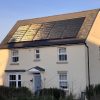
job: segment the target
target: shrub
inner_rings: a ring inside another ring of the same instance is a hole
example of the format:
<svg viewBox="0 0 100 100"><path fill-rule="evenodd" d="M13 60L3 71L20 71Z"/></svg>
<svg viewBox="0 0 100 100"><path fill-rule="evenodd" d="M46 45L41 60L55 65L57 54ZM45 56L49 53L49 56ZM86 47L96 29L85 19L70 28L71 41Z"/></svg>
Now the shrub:
<svg viewBox="0 0 100 100"><path fill-rule="evenodd" d="M94 95L94 86L92 85L89 86L91 87L86 87L86 97L88 98Z"/></svg>
<svg viewBox="0 0 100 100"><path fill-rule="evenodd" d="M38 97L34 97L33 100L56 100L51 96L36 96Z"/></svg>
<svg viewBox="0 0 100 100"><path fill-rule="evenodd" d="M74 97L72 93L69 93L71 94L67 96L67 100L74 100Z"/></svg>
<svg viewBox="0 0 100 100"><path fill-rule="evenodd" d="M32 97L18 97L17 100L38 100Z"/></svg>
<svg viewBox="0 0 100 100"><path fill-rule="evenodd" d="M31 96L33 96L31 92L30 90L29 92L29 89L25 87L17 88L12 88L8 87L0 86L0 100L14 100L21 98L33 97ZM26 98L25 100L27 100ZM2 98L3 99L1 99L1 98Z"/></svg>
<svg viewBox="0 0 100 100"><path fill-rule="evenodd" d="M41 89L41 90L36 92L36 95L43 96L52 96L57 100L59 100L60 96L61 97L65 98L66 94L64 90L59 89L55 88L44 88L46 89Z"/></svg>
<svg viewBox="0 0 100 100"><path fill-rule="evenodd" d="M66 94L63 90L55 88L43 89L42 89L39 91L37 91L35 96L34 97L30 90L29 89L25 87L17 88L12 88L1 86L0 87L0 100L73 100L73 95L71 94L67 97L66 98Z"/></svg>
<svg viewBox="0 0 100 100"><path fill-rule="evenodd" d="M86 87L86 97L88 98L93 97L97 97L95 96L100 95L100 84L96 84L98 85L93 86L95 85L90 85L90 87Z"/></svg>
<svg viewBox="0 0 100 100"><path fill-rule="evenodd" d="M6 100L8 99L0 94L0 100Z"/></svg>
<svg viewBox="0 0 100 100"><path fill-rule="evenodd" d="M95 86L94 89L94 90L96 94L100 94L100 84L99 84Z"/></svg>
<svg viewBox="0 0 100 100"><path fill-rule="evenodd" d="M13 89L12 93L13 91L12 96L17 97L28 97L32 96L32 95L31 91L27 88L25 87L20 87L22 88L17 88Z"/></svg>

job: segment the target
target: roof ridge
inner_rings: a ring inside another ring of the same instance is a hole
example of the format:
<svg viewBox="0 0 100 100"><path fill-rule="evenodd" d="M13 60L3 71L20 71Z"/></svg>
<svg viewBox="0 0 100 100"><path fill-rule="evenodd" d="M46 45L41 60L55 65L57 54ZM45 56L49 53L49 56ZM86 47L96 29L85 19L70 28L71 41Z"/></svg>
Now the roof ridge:
<svg viewBox="0 0 100 100"><path fill-rule="evenodd" d="M36 20L35 19L37 20L40 19L49 18L55 16L62 16L67 15L65 16L72 14L81 13L86 12L99 11L100 11L100 8L96 8L98 9L92 9L79 11L78 12L76 11L77 12L72 12L59 14L53 15L42 17L31 18L29 19L19 20L17 21L21 21L32 20Z"/></svg>

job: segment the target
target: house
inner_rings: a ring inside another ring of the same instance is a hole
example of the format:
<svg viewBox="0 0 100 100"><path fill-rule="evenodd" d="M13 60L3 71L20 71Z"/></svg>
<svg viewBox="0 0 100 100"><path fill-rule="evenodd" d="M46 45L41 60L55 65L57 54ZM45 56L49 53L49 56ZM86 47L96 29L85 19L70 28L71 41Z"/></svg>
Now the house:
<svg viewBox="0 0 100 100"><path fill-rule="evenodd" d="M91 10L85 11L72 13L46 17L41 18L37 18L25 20L19 20L14 26L2 42L0 46L0 84L3 85L13 87L18 87L25 86L29 88L30 90L34 92L42 88L49 88L51 87L64 89L67 92L71 92L76 95L78 95L85 90L86 86L90 85L91 84L99 84L100 82L100 77L99 79L100 73L100 9L93 9L95 10Z"/></svg>

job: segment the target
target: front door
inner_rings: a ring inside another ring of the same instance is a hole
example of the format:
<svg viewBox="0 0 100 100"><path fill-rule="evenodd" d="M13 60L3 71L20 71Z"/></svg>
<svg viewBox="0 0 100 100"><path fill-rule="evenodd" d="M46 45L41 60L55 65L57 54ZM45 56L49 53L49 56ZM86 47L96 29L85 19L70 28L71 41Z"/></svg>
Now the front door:
<svg viewBox="0 0 100 100"><path fill-rule="evenodd" d="M41 89L41 75L39 74L34 74L34 83L35 91L37 91Z"/></svg>

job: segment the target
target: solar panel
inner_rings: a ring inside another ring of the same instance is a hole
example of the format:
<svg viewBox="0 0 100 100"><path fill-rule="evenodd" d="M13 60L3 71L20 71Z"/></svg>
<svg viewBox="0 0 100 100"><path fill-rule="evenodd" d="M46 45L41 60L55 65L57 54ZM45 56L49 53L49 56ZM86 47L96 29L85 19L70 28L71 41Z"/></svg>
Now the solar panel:
<svg viewBox="0 0 100 100"><path fill-rule="evenodd" d="M41 24L31 24L33 25L28 25L20 26L14 34L10 40L11 42L15 42L26 41L32 41L34 36L35 36L35 35L37 31L41 26Z"/></svg>
<svg viewBox="0 0 100 100"><path fill-rule="evenodd" d="M17 30L12 37L9 42L19 42L22 38L28 29L29 27L29 25L23 25L25 26L20 26Z"/></svg>
<svg viewBox="0 0 100 100"><path fill-rule="evenodd" d="M47 37L49 34L55 23L53 22L50 22L46 23L42 24L42 25L38 31L36 36L35 36L33 40L46 39L47 39Z"/></svg>
<svg viewBox="0 0 100 100"><path fill-rule="evenodd" d="M22 38L21 41L32 41L34 36L35 36L35 35L37 31L38 30L28 30Z"/></svg>
<svg viewBox="0 0 100 100"><path fill-rule="evenodd" d="M45 39L51 39L66 38L72 38L76 37L76 36L78 33L84 21L85 17L80 18L70 19L58 21L49 22L38 24L33 24L21 26L18 28L10 40L10 42L31 41Z"/></svg>
<svg viewBox="0 0 100 100"><path fill-rule="evenodd" d="M24 26L20 26L17 30L17 31L26 30L29 28L29 25L22 25Z"/></svg>
<svg viewBox="0 0 100 100"><path fill-rule="evenodd" d="M41 26L41 24L32 24L29 29L29 30L36 29L40 28Z"/></svg>
<svg viewBox="0 0 100 100"><path fill-rule="evenodd" d="M66 23L67 23L62 35L62 38L72 38L76 37L76 36L78 33L82 25L85 18L83 17L81 18L77 18L70 20L66 21Z"/></svg>
<svg viewBox="0 0 100 100"><path fill-rule="evenodd" d="M48 39L60 38L62 33L63 33L65 27L64 22L65 21L58 21L60 22L56 22L53 28L52 28L48 37Z"/></svg>

